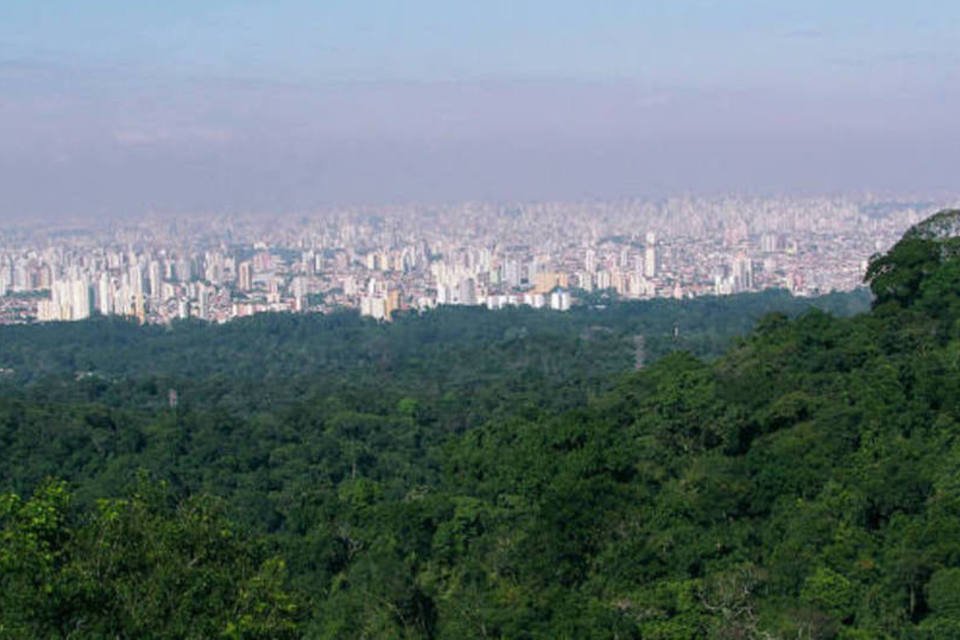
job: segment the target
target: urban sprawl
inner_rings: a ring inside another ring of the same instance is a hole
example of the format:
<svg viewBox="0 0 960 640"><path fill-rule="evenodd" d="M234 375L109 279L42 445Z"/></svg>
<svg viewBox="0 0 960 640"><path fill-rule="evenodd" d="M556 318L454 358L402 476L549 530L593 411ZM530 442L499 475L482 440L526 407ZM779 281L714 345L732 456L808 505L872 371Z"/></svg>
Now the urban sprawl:
<svg viewBox="0 0 960 640"><path fill-rule="evenodd" d="M385 322L398 310L424 310L440 305L481 305L494 309L517 304L564 311L580 299L606 292L627 299L721 295L780 287L802 296L859 287L870 255L888 249L908 227L946 203L864 196L820 198L688 198L566 203L422 205L345 208L273 217L258 215L206 215L128 219L66 227L35 224L0 231L0 323L80 320L96 314L127 316L150 324L190 318L219 322L267 311L326 312L346 307Z"/></svg>

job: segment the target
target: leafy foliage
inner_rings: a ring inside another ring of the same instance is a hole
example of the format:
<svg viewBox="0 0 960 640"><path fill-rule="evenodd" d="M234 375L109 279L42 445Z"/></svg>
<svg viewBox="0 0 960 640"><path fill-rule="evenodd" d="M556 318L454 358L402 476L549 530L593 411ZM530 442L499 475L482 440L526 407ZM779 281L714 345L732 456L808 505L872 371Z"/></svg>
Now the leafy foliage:
<svg viewBox="0 0 960 640"><path fill-rule="evenodd" d="M346 314L317 318L265 316L221 327L187 324L167 330L107 321L0 331L0 366L15 370L0 396L0 480L9 492L0 502L0 630L10 637L558 638L944 638L960 631L960 439L959 267L951 237L909 237L872 263L867 277L876 296L873 311L850 318L779 302L781 294L684 303L618 304L564 314L443 310L382 326ZM633 372L637 334L645 336L648 362ZM835 295L825 307L837 311L857 304ZM730 340L756 322L759 310L770 311L747 337Z"/></svg>
<svg viewBox="0 0 960 640"><path fill-rule="evenodd" d="M238 534L235 526L225 519L217 502L208 498L191 498L174 507L160 486L144 485L146 493L137 492L128 499L100 501L97 509L82 519L70 512L68 490L62 482L46 482L25 502L10 494L4 496L0 542L0 637L21 638L69 637L74 638L128 637L185 638L298 638L299 605L285 587L285 565L281 559L265 557L260 546Z"/></svg>

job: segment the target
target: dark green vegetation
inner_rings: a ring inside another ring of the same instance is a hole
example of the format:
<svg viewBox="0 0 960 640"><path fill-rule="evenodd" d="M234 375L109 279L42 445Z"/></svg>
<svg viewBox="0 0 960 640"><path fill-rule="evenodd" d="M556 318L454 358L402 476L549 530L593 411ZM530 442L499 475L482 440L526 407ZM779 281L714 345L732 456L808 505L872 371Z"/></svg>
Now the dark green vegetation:
<svg viewBox="0 0 960 640"><path fill-rule="evenodd" d="M875 304L869 313L845 318L804 307L779 293L685 303L626 304L562 314L449 309L379 327L347 314L325 317L263 316L221 327L187 324L168 330L107 321L0 330L0 367L7 369L0 406L0 487L25 497L0 501L0 637L465 638L960 638L960 267L955 240L920 227L870 267ZM852 312L864 297L835 296L822 302L830 312ZM634 373L635 335L643 335L648 367ZM777 309L743 340L728 341ZM937 230L957 218L940 216Z"/></svg>

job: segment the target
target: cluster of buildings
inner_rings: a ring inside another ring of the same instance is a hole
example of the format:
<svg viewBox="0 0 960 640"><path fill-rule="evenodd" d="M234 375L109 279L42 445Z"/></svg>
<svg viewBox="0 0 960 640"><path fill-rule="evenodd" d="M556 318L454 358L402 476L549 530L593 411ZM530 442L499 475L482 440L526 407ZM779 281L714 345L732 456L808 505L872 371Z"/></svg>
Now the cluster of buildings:
<svg viewBox="0 0 960 640"><path fill-rule="evenodd" d="M906 229L945 204L864 196L821 198L684 198L575 203L420 205L342 209L277 217L222 215L126 220L95 224L18 227L0 232L0 319L1 323L80 320L95 314L126 316L158 324L191 317L216 322L267 311L321 312L348 307L379 320L389 320L395 311L449 305L482 305L495 310L516 304L565 311L578 299L605 292L629 299L721 295L778 287L802 296L859 287L870 255L888 249Z"/></svg>

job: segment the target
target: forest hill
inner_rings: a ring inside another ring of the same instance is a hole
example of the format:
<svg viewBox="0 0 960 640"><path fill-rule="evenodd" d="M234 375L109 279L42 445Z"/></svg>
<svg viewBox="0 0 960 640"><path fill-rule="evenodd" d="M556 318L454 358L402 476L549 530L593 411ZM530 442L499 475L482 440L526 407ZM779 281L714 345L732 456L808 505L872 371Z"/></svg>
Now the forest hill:
<svg viewBox="0 0 960 640"><path fill-rule="evenodd" d="M891 251L872 260L867 276L874 298L870 311L850 316L788 305L778 313L763 296L651 306L552 314L458 310L403 318L387 328L346 314L314 319L264 316L220 327L190 324L166 330L105 321L2 330L0 366L9 369L0 399L0 477L8 493L0 504L0 634L12 637L254 637L941 638L960 635L960 451L957 441L960 394L960 240L951 235L960 214L946 211L909 231ZM648 361L641 371L632 371L636 335L644 335ZM852 297L839 297L831 311L849 310ZM178 407L168 405L168 390L178 390Z"/></svg>

